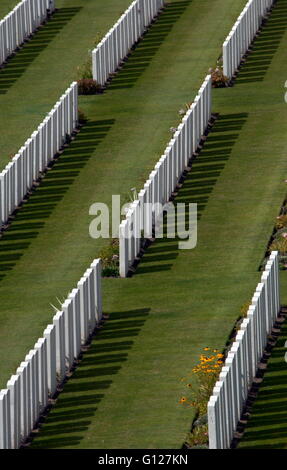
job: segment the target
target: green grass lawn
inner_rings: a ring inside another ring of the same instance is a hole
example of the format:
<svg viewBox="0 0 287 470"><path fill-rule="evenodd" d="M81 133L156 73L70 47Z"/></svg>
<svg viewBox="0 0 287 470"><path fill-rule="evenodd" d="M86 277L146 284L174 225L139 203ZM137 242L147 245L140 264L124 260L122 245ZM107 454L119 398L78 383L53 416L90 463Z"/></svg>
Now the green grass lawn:
<svg viewBox="0 0 287 470"><path fill-rule="evenodd" d="M43 430L34 442L34 447L95 448L180 448L191 423L193 411L184 409L177 402L185 392L179 379L188 373L204 346L222 348L243 303L250 299L260 277L258 269L285 191L286 105L284 101L284 84L287 73L284 44L286 37L285 2L279 0L278 10L280 17L266 31L265 40L259 39L257 49L247 62L234 88L215 90L213 110L220 113L219 119L179 196L180 201L198 202L200 213L198 245L193 251L179 251L174 241L158 241L151 247L132 279L104 279L104 310L111 318L94 341L76 373L68 382ZM49 303L70 291L101 247L101 242L89 239L89 204L98 201L110 203L112 194L126 195L131 186L141 187L170 136L167 129L178 122L178 110L193 98L207 71L219 55L222 42L245 2L195 0L191 2L174 2L148 36L104 95L81 98L80 105L90 120L36 192L0 243L0 265L3 278L0 284L0 351L6 352L0 375L2 387L53 315ZM276 35L278 44L268 41Z"/></svg>
<svg viewBox="0 0 287 470"><path fill-rule="evenodd" d="M2 20L4 16L6 16L19 2L16 0L1 0L0 7L0 20Z"/></svg>
<svg viewBox="0 0 287 470"><path fill-rule="evenodd" d="M5 69L0 71L0 129L2 130L0 140L0 167L4 167L9 160L10 156L14 155L40 123L72 81L77 78L77 67L87 60L89 50L93 49L95 42L102 38L122 13L130 5L130 0L57 0L56 5L58 9L49 23L41 29L25 47L17 53ZM7 2L3 3L9 5L15 2Z"/></svg>

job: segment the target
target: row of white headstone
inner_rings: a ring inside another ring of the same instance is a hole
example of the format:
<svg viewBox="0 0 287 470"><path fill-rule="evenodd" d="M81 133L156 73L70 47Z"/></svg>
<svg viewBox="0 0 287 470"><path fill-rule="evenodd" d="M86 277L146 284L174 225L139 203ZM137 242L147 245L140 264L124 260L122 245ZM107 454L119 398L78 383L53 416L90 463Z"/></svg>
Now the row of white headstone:
<svg viewBox="0 0 287 470"><path fill-rule="evenodd" d="M223 72L225 76L231 79L238 67L243 57L247 51L257 32L262 22L264 16L271 7L275 0L249 0L230 32L223 44Z"/></svg>
<svg viewBox="0 0 287 470"><path fill-rule="evenodd" d="M73 82L65 92L37 129L25 143L0 174L0 228L7 223L8 218L19 205L32 186L34 181L38 179L40 175L46 168L53 158L76 128L78 121L78 86L77 82Z"/></svg>
<svg viewBox="0 0 287 470"><path fill-rule="evenodd" d="M142 238L150 238L152 235L152 230L155 225L160 214L159 204L163 205L168 202L179 181L179 180L188 164L190 158L196 150L207 127L211 116L211 94L212 84L211 77L209 74L204 81L193 103L186 113L163 154L154 168L146 182L143 189L138 193L138 199L133 202L130 207L123 222L119 225L119 237L120 277L126 277L130 268L140 251L141 241Z"/></svg>
<svg viewBox="0 0 287 470"><path fill-rule="evenodd" d="M49 398L54 396L58 386L62 382L81 352L81 347L86 344L90 336L102 321L101 261L96 259L78 283L77 288L73 289L59 311L55 315L51 324L44 330L43 337L39 339L12 376L7 383L7 388L0 391L0 449L17 449L23 444L37 424L39 418L49 403Z"/></svg>
<svg viewBox="0 0 287 470"><path fill-rule="evenodd" d="M246 317L243 321L225 361L220 374L208 403L208 423L209 449L229 449L250 388L256 373L257 368L267 343L267 338L271 331L280 309L278 252L274 250L271 254L254 295Z"/></svg>
<svg viewBox="0 0 287 470"><path fill-rule="evenodd" d="M55 0L23 0L15 6L13 10L0 21L0 66L30 35L47 19L48 13L47 9L52 13L55 9Z"/></svg>
<svg viewBox="0 0 287 470"><path fill-rule="evenodd" d="M106 35L92 52L93 70L93 79L97 81L100 85L104 85L109 77L110 74L115 72L121 62L127 55L133 45L137 42L164 4L164 0L135 0Z"/></svg>

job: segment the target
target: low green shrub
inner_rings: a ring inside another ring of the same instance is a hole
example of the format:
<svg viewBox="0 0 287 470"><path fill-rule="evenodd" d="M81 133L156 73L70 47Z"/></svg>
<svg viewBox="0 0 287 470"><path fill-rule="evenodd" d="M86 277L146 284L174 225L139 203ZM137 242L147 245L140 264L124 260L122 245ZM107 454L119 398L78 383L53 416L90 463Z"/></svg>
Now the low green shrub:
<svg viewBox="0 0 287 470"><path fill-rule="evenodd" d="M100 251L99 256L102 260L102 277L119 277L119 239L111 239L110 244L106 246Z"/></svg>
<svg viewBox="0 0 287 470"><path fill-rule="evenodd" d="M103 277L119 277L119 267L117 266L105 266L107 267L103 267L102 274Z"/></svg>
<svg viewBox="0 0 287 470"><path fill-rule="evenodd" d="M287 215L281 215L277 217L275 225L275 229L279 230L286 227L287 229Z"/></svg>
<svg viewBox="0 0 287 470"><path fill-rule="evenodd" d="M268 245L265 258L261 265L263 269L268 260L269 256L272 251L278 251L279 259L279 269L283 270L287 270L287 210L286 201L282 206L280 215L276 217L273 233Z"/></svg>
<svg viewBox="0 0 287 470"><path fill-rule="evenodd" d="M287 238L286 238L281 235L281 238L275 239L271 244L269 248L270 252L273 251L278 251L280 255L286 255L287 253Z"/></svg>
<svg viewBox="0 0 287 470"><path fill-rule="evenodd" d="M208 448L208 426L206 423L205 425L201 425L194 427L193 431L188 434L185 445L190 448Z"/></svg>
<svg viewBox="0 0 287 470"><path fill-rule="evenodd" d="M78 80L87 79L91 79L93 78L92 69L92 57L91 53L90 53L86 62L82 65L77 68L77 78Z"/></svg>

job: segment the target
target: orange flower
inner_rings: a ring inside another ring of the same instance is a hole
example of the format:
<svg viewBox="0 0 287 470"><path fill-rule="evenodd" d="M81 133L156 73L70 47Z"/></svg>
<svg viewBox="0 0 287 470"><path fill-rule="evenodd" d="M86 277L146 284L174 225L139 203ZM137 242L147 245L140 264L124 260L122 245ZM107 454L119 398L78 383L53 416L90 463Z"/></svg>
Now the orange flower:
<svg viewBox="0 0 287 470"><path fill-rule="evenodd" d="M181 404L186 402L187 401L186 397L182 397L179 402L180 404L181 402Z"/></svg>

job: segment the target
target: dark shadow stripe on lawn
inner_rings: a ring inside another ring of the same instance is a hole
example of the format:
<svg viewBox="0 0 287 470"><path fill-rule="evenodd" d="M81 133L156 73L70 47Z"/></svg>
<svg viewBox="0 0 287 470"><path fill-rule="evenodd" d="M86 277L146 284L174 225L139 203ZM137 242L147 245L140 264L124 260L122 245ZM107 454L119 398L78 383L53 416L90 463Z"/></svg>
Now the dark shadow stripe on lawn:
<svg viewBox="0 0 287 470"><path fill-rule="evenodd" d="M254 41L251 47L251 51L248 55L245 62L241 66L235 81L235 84L253 83L254 82L263 81L264 77L268 70L273 58L277 51L287 30L287 5L285 0L278 0L271 14L259 35Z"/></svg>
<svg viewBox="0 0 287 470"><path fill-rule="evenodd" d="M226 163L230 157L233 147L240 135L240 131L247 120L248 114L246 113L219 116L207 137L205 144L197 157L193 160L191 171L187 174L183 184L173 202L175 203L185 203L188 209L188 204L193 203L197 203L198 219L199 221L208 203L209 198ZM149 247L141 259L139 264L134 275L170 270L179 253L178 244L179 238L165 238L157 239ZM166 220L164 219L163 227L165 234L166 224ZM172 227L176 233L176 226Z"/></svg>
<svg viewBox="0 0 287 470"><path fill-rule="evenodd" d="M64 393L60 393L56 403L47 415L40 420L40 432L34 432L31 436L33 449L50 448L60 448L78 445L88 429L97 410L97 406L105 396L105 392L112 386L114 376L121 370L123 365L128 360L128 352L132 349L134 341L129 338L135 338L140 332L147 319L150 312L149 308L111 313L110 318L99 331L89 347L80 360L80 365L64 386Z"/></svg>
<svg viewBox="0 0 287 470"><path fill-rule="evenodd" d="M131 52L127 60L119 71L112 79L106 90L110 90L132 88L147 68L162 44L178 20L193 0L186 0L184 1L176 2L167 4L165 8L143 37Z"/></svg>
<svg viewBox="0 0 287 470"><path fill-rule="evenodd" d="M0 67L0 94L5 94L9 89L23 74L40 53L46 48L55 37L66 25L81 9L83 7L75 7L71 8L61 8L54 13L50 20L39 28L29 41L24 43L23 47L10 57L6 65L1 69Z"/></svg>
<svg viewBox="0 0 287 470"><path fill-rule="evenodd" d="M32 242L44 229L46 220L51 216L58 203L62 200L67 192L71 187L73 183L92 156L95 149L100 144L107 134L115 121L112 119L108 120L89 121L82 128L75 138L55 162L51 170L47 172L34 192L29 196L28 200L17 212L9 227L4 231L0 240L0 281L4 278L6 274L14 268L17 262L21 258Z"/></svg>

